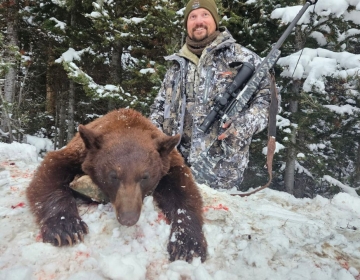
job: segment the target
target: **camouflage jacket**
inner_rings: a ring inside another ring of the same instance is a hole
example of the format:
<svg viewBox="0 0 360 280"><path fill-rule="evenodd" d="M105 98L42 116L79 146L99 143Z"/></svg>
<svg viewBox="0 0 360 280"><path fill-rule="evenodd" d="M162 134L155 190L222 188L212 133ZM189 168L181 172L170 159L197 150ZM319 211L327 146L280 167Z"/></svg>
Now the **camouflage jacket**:
<svg viewBox="0 0 360 280"><path fill-rule="evenodd" d="M248 164L249 148L253 135L264 129L267 125L270 100L270 76L264 78L260 84L259 89L248 103L246 107L234 114L232 127L237 132L222 140L217 140L217 136L223 131L219 121L216 121L207 133L201 132L198 128L212 108L214 98L222 94L237 73L238 68L231 68L233 62L251 62L256 68L261 62L260 57L246 48L236 43L233 37L225 28L221 28L221 33L209 46L205 48L200 58L189 51L185 44L178 54L174 54L165 58L173 63L166 74L161 88L151 108L150 120L165 133L169 135L180 133L182 137L178 147L180 151L191 168L197 182L207 184L214 188L230 189L239 186L243 178L243 173Z"/></svg>

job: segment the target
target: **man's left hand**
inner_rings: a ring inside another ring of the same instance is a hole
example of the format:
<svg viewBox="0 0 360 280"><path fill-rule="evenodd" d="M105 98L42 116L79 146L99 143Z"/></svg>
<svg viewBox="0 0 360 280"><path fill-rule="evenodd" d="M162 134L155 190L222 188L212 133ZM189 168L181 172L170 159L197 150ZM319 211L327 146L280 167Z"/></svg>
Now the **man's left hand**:
<svg viewBox="0 0 360 280"><path fill-rule="evenodd" d="M223 130L224 129L226 130L221 134L218 136L218 140L222 140L226 138L232 134L235 136L239 135L238 134L238 132L235 127L232 123L232 121L231 119L222 125Z"/></svg>

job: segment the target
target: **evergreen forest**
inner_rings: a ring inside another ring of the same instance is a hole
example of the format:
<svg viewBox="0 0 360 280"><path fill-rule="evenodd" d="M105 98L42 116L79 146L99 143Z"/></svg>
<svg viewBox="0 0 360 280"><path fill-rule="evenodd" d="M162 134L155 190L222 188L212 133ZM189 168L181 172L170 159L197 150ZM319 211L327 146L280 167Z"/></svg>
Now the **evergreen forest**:
<svg viewBox="0 0 360 280"><path fill-rule="evenodd" d="M78 125L87 123L115 108L130 107L147 114L160 86L167 67L164 57L179 50L184 43L186 35L183 22L183 14L186 1L178 0L1 0L0 8L0 143L24 142L27 134L51 139L56 149L62 148L75 135ZM290 193L297 197L314 197L319 194L328 198L339 192L351 189L360 195L360 82L358 72L360 68L360 1L341 1L348 4L345 9L330 7L326 9L326 0L319 0L317 6L309 8L308 21L300 22L282 46L280 59L274 70L281 97L281 110L277 117L277 152L274 158L272 188ZM239 43L265 57L290 23L284 21L285 15L305 4L305 0L216 0L221 18L220 26L226 26ZM265 184L268 178L263 150L267 142L267 132L265 131L253 138L249 167L240 189L244 191ZM315 54L311 59L312 67L301 70L309 53ZM309 77L318 77L310 81Z"/></svg>

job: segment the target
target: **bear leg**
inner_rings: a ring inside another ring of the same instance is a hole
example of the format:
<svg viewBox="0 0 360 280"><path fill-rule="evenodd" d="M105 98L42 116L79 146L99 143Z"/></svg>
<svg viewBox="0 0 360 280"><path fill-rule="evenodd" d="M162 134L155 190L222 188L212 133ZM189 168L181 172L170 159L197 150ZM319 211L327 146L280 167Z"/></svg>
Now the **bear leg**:
<svg viewBox="0 0 360 280"><path fill-rule="evenodd" d="M174 261L178 259L182 259L188 262L192 261L193 257L200 257L203 263L206 259L207 243L202 229L203 223L203 202L199 191L192 177L190 169L183 164L182 166L175 166L171 167L167 175L162 178L154 192L154 198L158 205L165 215L171 222L171 230L168 247L168 251L170 256L170 261Z"/></svg>
<svg viewBox="0 0 360 280"><path fill-rule="evenodd" d="M70 245L83 240L83 236L88 232L88 228L85 222L83 222L79 215L75 199L72 194L69 184L76 174L82 173L81 168L81 163L77 153L73 153L72 149L64 148L64 149L48 153L36 172L33 179L26 191L26 195L32 212L35 214L37 222L41 228L43 242L51 243L56 246Z"/></svg>

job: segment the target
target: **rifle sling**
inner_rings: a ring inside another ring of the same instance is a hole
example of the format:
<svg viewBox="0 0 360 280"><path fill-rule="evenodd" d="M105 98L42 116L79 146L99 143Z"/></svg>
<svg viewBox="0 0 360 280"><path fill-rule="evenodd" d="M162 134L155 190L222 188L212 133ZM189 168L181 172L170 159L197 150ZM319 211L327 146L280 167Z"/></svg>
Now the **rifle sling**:
<svg viewBox="0 0 360 280"><path fill-rule="evenodd" d="M278 94L276 86L275 79L274 75L271 75L271 84L270 88L271 94L271 101L269 111L268 132L267 155L267 159L266 164L269 176L268 182L263 186L252 191L247 193L235 194L230 194L234 196L246 197L266 188L271 184L272 180L272 169L273 159L275 151L276 145L276 117L278 109Z"/></svg>

